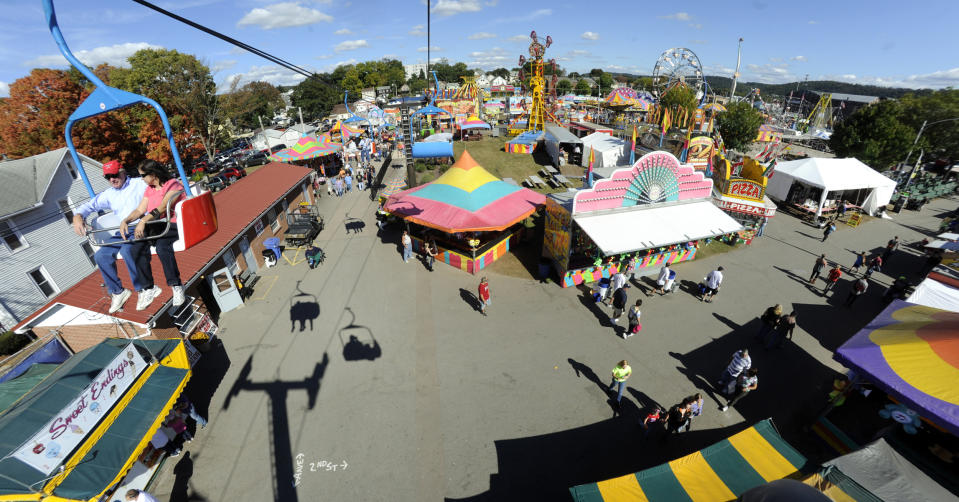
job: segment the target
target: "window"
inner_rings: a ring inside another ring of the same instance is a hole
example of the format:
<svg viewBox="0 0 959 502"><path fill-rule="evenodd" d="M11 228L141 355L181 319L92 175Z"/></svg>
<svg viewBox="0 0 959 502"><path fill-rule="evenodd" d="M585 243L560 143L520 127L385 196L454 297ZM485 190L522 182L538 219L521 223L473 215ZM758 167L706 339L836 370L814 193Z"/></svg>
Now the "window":
<svg viewBox="0 0 959 502"><path fill-rule="evenodd" d="M0 221L0 236L2 236L3 240L11 252L14 252L26 246L26 242L17 230L14 224L9 221Z"/></svg>
<svg viewBox="0 0 959 502"><path fill-rule="evenodd" d="M240 271L239 266L236 260L235 255L231 249L226 249L223 254L223 259L225 264L230 272L234 275L238 275Z"/></svg>
<svg viewBox="0 0 959 502"><path fill-rule="evenodd" d="M89 241L84 241L81 243L81 247L84 253L90 262L92 266L97 267L97 265L94 256L95 253L90 244Z"/></svg>
<svg viewBox="0 0 959 502"><path fill-rule="evenodd" d="M73 179L76 180L78 177L78 175L72 164L71 160L67 159L65 163L67 169Z"/></svg>
<svg viewBox="0 0 959 502"><path fill-rule="evenodd" d="M30 277L47 299L57 294L58 290L55 285L42 266L29 272Z"/></svg>
<svg viewBox="0 0 959 502"><path fill-rule="evenodd" d="M271 229L274 234L280 229L280 222L277 214L274 209L270 209L267 215L267 219L270 223Z"/></svg>
<svg viewBox="0 0 959 502"><path fill-rule="evenodd" d="M288 200L284 199L282 201L282 209L284 214L287 214L289 211L289 204Z"/></svg>
<svg viewBox="0 0 959 502"><path fill-rule="evenodd" d="M64 216L68 224L72 225L74 215L69 198L65 199L58 200L58 204L60 211Z"/></svg>

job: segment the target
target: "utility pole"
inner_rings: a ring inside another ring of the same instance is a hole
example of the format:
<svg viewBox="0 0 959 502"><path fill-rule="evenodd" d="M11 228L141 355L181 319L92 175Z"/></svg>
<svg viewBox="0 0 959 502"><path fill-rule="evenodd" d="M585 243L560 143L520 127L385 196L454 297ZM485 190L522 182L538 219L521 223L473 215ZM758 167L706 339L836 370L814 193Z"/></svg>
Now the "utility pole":
<svg viewBox="0 0 959 502"><path fill-rule="evenodd" d="M740 76L741 60L741 50L743 39L744 38L740 37L739 42L736 69L734 73L731 87L730 98L730 103L732 103L734 99L737 82L738 77Z"/></svg>
<svg viewBox="0 0 959 502"><path fill-rule="evenodd" d="M427 83L426 90L428 91L429 86L430 64L430 56L431 46L430 27L431 29L430 20L430 2L431 1L427 0L426 4L427 6L427 38L428 36L427 45L427 55L426 68L427 70L425 74L426 75Z"/></svg>

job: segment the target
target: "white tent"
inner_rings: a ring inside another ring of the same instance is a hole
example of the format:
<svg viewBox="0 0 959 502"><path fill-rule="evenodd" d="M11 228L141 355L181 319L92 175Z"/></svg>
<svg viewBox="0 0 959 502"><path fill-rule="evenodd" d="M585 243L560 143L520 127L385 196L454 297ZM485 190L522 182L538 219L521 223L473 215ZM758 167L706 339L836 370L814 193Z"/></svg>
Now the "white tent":
<svg viewBox="0 0 959 502"><path fill-rule="evenodd" d="M597 132L581 138L583 144L582 149L582 159L581 163L583 167L587 167L589 163L589 156L590 148L592 147L594 158L594 168L599 167L608 167L627 164L629 156L628 148L629 142L610 136L609 134Z"/></svg>
<svg viewBox="0 0 959 502"><path fill-rule="evenodd" d="M800 160L777 163L774 174L767 185L766 194L776 200L785 201L789 197L790 190L795 182L822 189L822 195L818 203L817 214L821 214L821 209L829 198L830 192L850 190L872 190L862 201L863 210L872 215L877 209L888 204L896 186L896 182L887 178L855 158L836 159L832 158L809 158Z"/></svg>
<svg viewBox="0 0 959 502"><path fill-rule="evenodd" d="M911 303L936 308L953 312L959 312L959 289L934 279L932 277L928 277L921 282L915 289L911 296L906 301Z"/></svg>

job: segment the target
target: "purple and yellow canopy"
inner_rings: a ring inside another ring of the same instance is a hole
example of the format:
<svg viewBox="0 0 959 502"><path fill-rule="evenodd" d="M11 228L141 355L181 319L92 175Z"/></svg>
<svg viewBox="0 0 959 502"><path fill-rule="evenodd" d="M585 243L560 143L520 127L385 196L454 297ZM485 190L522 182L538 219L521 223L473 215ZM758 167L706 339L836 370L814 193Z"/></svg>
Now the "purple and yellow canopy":
<svg viewBox="0 0 959 502"><path fill-rule="evenodd" d="M959 360L959 313L947 311L897 300L884 310L863 329L851 338L836 351L834 358L861 375L925 418L959 436Z"/></svg>
<svg viewBox="0 0 959 502"><path fill-rule="evenodd" d="M342 148L342 144L332 142L328 134L323 134L318 138L316 137L306 136L299 139L296 144L289 148L277 152L269 156L270 160L281 162L292 162L305 160L328 155L335 153Z"/></svg>
<svg viewBox="0 0 959 502"><path fill-rule="evenodd" d="M442 175L430 183L391 195L383 206L385 210L412 222L448 233L476 231L495 231L502 230L524 219L545 203L545 195L507 183L495 177L478 164L465 150L460 158Z"/></svg>
<svg viewBox="0 0 959 502"><path fill-rule="evenodd" d="M465 130L466 129L481 128L490 129L491 126L474 115L462 120L457 121L457 127Z"/></svg>

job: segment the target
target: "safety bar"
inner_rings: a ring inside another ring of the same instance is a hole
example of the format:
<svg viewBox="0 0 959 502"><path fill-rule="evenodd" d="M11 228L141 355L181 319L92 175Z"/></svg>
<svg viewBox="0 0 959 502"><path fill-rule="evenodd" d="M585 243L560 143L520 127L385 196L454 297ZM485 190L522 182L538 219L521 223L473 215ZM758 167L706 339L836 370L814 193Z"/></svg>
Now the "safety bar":
<svg viewBox="0 0 959 502"><path fill-rule="evenodd" d="M172 224L170 220L171 211L174 207L175 202L183 192L182 190L176 190L167 202L165 214L164 218L152 220L146 224L155 223L154 225L165 222L165 226L162 233L150 237L136 238L129 238L118 241L112 241L107 244L98 242L93 238L93 234L104 232L112 232L120 230L121 226L94 229L89 225L84 224L87 229L87 239L93 245L98 246L140 242L155 240L161 236L168 233Z"/></svg>

